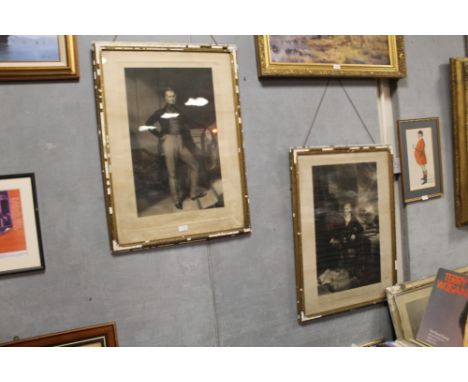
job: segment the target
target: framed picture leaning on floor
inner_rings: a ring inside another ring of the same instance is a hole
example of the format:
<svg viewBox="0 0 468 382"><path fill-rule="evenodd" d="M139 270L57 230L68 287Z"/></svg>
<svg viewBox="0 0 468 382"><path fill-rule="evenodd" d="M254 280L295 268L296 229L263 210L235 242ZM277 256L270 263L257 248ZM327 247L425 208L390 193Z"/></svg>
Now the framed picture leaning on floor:
<svg viewBox="0 0 468 382"><path fill-rule="evenodd" d="M242 138L242 129L237 78L235 49L230 46L210 46L143 43L102 43L94 43L94 58L97 106L99 115L101 152L112 250L118 252L251 232Z"/></svg>
<svg viewBox="0 0 468 382"><path fill-rule="evenodd" d="M118 347L117 330L115 322L101 324L80 328L28 338L15 340L7 343L0 344L1 347Z"/></svg>
<svg viewBox="0 0 468 382"><path fill-rule="evenodd" d="M385 288L395 283L395 235L392 154L387 146L357 146L346 147L293 148L290 152L293 218L295 250L298 320L302 322L385 300Z"/></svg>

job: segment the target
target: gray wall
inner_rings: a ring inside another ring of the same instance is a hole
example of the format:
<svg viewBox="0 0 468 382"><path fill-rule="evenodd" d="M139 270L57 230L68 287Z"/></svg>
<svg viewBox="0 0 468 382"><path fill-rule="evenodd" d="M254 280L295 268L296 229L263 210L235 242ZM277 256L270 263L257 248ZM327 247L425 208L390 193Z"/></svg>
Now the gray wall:
<svg viewBox="0 0 468 382"><path fill-rule="evenodd" d="M373 143L338 80L331 80L318 113L317 108L325 91L327 80L321 79L258 81L253 36L215 36L217 42L237 44L247 170L253 233L249 236L165 249L157 249L115 257L110 254L101 177L90 53L91 41L111 40L114 36L80 36L79 41L81 76L79 82L0 83L1 149L0 174L34 172L36 176L46 269L43 273L0 278L0 341L10 340L15 336L26 337L115 320L121 346L346 346L380 337L392 337L392 329L387 307L382 304L322 319L305 326L297 325L288 159L288 149L293 146L311 145ZM453 267L467 264L468 230L454 228L454 211L448 58L465 54L463 37L406 37L408 77L399 81L393 94L395 118L441 116L445 195L440 199L411 205L403 209L403 239L409 260L407 274L413 278L433 274L439 266ZM376 142L380 141L376 97L376 82L372 80L342 80L345 89ZM210 36L118 36L117 41L213 42ZM315 123L307 142L305 141L315 116Z"/></svg>

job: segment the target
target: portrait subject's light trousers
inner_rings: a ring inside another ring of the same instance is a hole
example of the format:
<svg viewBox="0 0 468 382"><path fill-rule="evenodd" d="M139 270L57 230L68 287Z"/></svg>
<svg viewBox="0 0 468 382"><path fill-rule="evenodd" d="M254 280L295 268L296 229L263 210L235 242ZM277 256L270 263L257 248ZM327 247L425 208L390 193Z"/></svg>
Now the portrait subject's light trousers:
<svg viewBox="0 0 468 382"><path fill-rule="evenodd" d="M178 134L166 134L162 140L162 146L165 157L165 162L167 167L169 178L169 185L172 199L175 204L180 202L179 194L178 190L176 172L177 174L177 163L180 158L189 168L190 172L190 197L192 198L196 196L199 172L199 166L198 162L190 150L184 145L182 135Z"/></svg>

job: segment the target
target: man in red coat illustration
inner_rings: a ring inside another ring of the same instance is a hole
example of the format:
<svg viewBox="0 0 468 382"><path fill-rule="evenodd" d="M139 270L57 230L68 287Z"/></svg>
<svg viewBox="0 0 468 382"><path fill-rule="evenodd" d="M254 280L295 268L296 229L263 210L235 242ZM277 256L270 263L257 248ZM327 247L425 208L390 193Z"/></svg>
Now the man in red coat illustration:
<svg viewBox="0 0 468 382"><path fill-rule="evenodd" d="M425 152L425 142L423 136L423 131L419 129L418 134L418 140L415 146L413 144L415 160L421 168L423 175L424 176L420 179L422 180L422 184L426 184L427 182L427 167L426 169L427 160Z"/></svg>

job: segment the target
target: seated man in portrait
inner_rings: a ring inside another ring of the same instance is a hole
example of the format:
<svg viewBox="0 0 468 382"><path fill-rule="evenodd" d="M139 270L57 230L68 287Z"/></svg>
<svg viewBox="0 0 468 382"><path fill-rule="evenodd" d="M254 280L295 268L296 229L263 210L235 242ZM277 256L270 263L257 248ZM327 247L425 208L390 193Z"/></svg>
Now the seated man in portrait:
<svg viewBox="0 0 468 382"><path fill-rule="evenodd" d="M336 227L334 234L330 240L331 245L340 249L341 253L340 266L346 269L349 273L351 277L355 275L357 270L360 266L361 244L361 235L363 231L363 227L352 213L352 205L348 202L343 205L342 221L340 225Z"/></svg>

